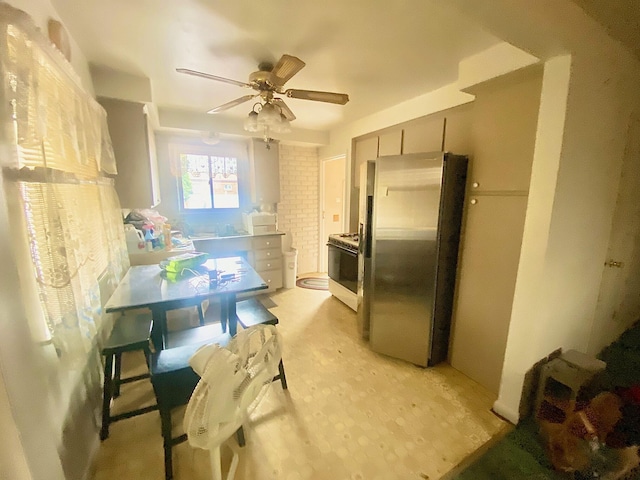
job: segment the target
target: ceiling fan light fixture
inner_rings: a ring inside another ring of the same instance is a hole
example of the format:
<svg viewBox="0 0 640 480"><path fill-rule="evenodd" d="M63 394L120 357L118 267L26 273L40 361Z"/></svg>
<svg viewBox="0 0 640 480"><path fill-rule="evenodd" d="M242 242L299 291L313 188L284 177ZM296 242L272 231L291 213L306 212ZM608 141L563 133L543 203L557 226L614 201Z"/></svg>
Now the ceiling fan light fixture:
<svg viewBox="0 0 640 480"><path fill-rule="evenodd" d="M271 103L265 103L259 113L257 119L258 125L263 126L268 126L272 127L280 123L281 119L279 110Z"/></svg>
<svg viewBox="0 0 640 480"><path fill-rule="evenodd" d="M268 149L270 147L271 138L270 133L287 133L291 132L291 125L281 106L273 103L268 99L264 104L258 103L254 105L252 110L244 121L244 130L254 133L260 132L263 136Z"/></svg>
<svg viewBox="0 0 640 480"><path fill-rule="evenodd" d="M291 132L291 128L290 123L282 113L280 115L280 121L277 123L271 126L271 130L276 133L289 133Z"/></svg>
<svg viewBox="0 0 640 480"><path fill-rule="evenodd" d="M284 85L306 65L304 61L292 55L284 54L275 65L265 62L258 64L258 71L251 73L248 82L243 82L190 69L178 68L177 72L242 87L251 89L256 92L240 97L211 109L206 113L214 114L221 113L260 96L260 101L254 105L252 110L245 119L243 124L244 130L253 133L259 133L263 136L268 149L271 141L270 132L279 133L287 133L291 132L290 122L297 118L282 99L274 96L280 95L290 98L344 105L350 100L347 94L323 91L292 89L285 89Z"/></svg>
<svg viewBox="0 0 640 480"><path fill-rule="evenodd" d="M258 113L255 111L251 111L248 115L244 122L244 130L254 133L260 131L261 129L258 124Z"/></svg>

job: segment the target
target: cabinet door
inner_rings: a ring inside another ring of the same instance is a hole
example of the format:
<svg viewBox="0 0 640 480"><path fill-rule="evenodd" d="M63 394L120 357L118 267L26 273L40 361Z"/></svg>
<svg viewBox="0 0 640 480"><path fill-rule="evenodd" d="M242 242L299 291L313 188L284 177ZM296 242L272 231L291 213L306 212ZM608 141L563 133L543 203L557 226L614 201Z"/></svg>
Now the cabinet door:
<svg viewBox="0 0 640 480"><path fill-rule="evenodd" d="M379 135L378 156L395 155L401 154L402 142L402 130L398 127L396 131L387 132Z"/></svg>
<svg viewBox="0 0 640 480"><path fill-rule="evenodd" d="M477 191L528 191L536 134L540 97L542 74L536 71L523 78L519 75L516 79L498 81L478 89L473 112L473 148L474 158L471 166L470 179L472 184L478 184Z"/></svg>
<svg viewBox="0 0 640 480"><path fill-rule="evenodd" d="M452 332L450 358L452 366L496 394L499 388L516 278L527 202L527 196L473 196L467 199L467 211L460 263Z"/></svg>
<svg viewBox="0 0 640 480"><path fill-rule="evenodd" d="M402 154L441 151L443 146L444 116L436 118L420 119L405 126L404 130Z"/></svg>
<svg viewBox="0 0 640 480"><path fill-rule="evenodd" d="M472 103L446 110L446 120L444 138L444 151L464 155L472 156L473 152L472 141L473 103Z"/></svg>
<svg viewBox="0 0 640 480"><path fill-rule="evenodd" d="M377 159L378 155L378 136L356 140L354 147L355 151L354 156L355 161L354 180L353 184L358 189L360 181L359 176L360 166L364 161Z"/></svg>
<svg viewBox="0 0 640 480"><path fill-rule="evenodd" d="M148 127L147 120L144 110L144 104L102 97L99 101L107 113L107 122L115 156L118 173L115 179L115 186L122 208L146 208L155 206L159 201L159 192L157 176L157 161L155 155L150 155L150 148L155 146L153 139L153 134Z"/></svg>
<svg viewBox="0 0 640 480"><path fill-rule="evenodd" d="M280 202L279 152L279 146L277 142L273 141L270 145L270 149L266 148L265 144L262 140L253 138L252 143L250 165L252 193L252 200L254 204L272 204Z"/></svg>

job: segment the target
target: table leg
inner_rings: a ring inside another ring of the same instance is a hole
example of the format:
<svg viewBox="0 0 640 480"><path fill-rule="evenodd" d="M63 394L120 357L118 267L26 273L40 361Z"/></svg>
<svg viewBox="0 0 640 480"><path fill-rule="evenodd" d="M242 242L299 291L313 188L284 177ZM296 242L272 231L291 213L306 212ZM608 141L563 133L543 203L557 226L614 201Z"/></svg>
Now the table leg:
<svg viewBox="0 0 640 480"><path fill-rule="evenodd" d="M151 339L156 351L164 349L167 331L167 322L166 311L163 309L158 309L152 308L153 328L152 326Z"/></svg>
<svg viewBox="0 0 640 480"><path fill-rule="evenodd" d="M229 315L228 310L228 304L227 295L222 295L220 302L220 319L222 332L226 334L227 328Z"/></svg>
<svg viewBox="0 0 640 480"><path fill-rule="evenodd" d="M224 295L222 303L224 307L223 308L223 322L227 322L229 333L232 337L236 335L237 331L236 299L236 295L233 293L229 293Z"/></svg>

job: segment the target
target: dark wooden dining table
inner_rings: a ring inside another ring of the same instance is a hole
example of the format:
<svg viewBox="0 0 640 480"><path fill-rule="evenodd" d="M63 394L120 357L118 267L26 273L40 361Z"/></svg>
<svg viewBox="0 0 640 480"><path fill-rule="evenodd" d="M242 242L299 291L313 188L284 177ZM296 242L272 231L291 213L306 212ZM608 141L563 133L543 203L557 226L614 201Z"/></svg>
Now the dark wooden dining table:
<svg viewBox="0 0 640 480"><path fill-rule="evenodd" d="M221 306L221 321L224 330L228 327L230 335L235 335L237 330L236 304L237 294L268 289L267 284L243 257L228 257L210 258L199 268L186 271L176 280L168 279L159 265L143 265L130 267L105 306L105 312L110 313L143 308L151 309L153 319L152 341L156 349L162 349L166 346L167 332L167 311L185 307L196 306L208 298L219 297ZM216 272L215 281L211 281L207 270Z"/></svg>

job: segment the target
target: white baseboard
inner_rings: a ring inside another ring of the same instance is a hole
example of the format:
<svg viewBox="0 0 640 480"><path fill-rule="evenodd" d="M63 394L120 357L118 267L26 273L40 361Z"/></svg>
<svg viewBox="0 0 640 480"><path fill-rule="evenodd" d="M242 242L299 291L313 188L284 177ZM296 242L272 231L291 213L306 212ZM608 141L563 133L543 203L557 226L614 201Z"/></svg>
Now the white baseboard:
<svg viewBox="0 0 640 480"><path fill-rule="evenodd" d="M499 399L494 402L493 407L493 411L497 414L515 425L519 422L519 412L512 409L503 403Z"/></svg>

